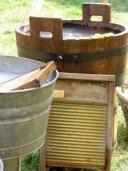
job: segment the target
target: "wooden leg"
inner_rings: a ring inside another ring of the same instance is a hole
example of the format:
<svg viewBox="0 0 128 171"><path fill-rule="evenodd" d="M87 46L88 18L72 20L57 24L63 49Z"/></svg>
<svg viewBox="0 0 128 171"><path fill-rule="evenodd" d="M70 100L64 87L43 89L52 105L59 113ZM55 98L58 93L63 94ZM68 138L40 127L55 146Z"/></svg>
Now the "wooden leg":
<svg viewBox="0 0 128 171"><path fill-rule="evenodd" d="M20 158L17 158L13 159L3 160L4 170L5 171L21 171L21 162Z"/></svg>
<svg viewBox="0 0 128 171"><path fill-rule="evenodd" d="M46 154L45 149L45 144L39 149L40 157L39 170L40 171L46 171L45 160L45 152Z"/></svg>

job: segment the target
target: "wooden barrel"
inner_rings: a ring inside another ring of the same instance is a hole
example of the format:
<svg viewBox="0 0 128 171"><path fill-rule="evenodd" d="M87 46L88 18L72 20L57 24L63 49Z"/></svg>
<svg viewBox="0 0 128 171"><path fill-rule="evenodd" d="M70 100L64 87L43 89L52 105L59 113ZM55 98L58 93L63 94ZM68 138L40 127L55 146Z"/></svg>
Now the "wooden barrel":
<svg viewBox="0 0 128 171"><path fill-rule="evenodd" d="M128 30L124 26L117 24L111 22L111 5L103 3L86 3L82 5L82 11L83 15L81 20L64 20L57 18L30 17L30 24L21 26L16 29L16 39L17 43L18 55L46 62L52 60L56 61L57 66L59 71L64 72L84 73L97 74L101 74L116 75L116 85L121 85L124 81L124 76L126 69L127 56L128 46ZM102 20L96 21L97 19L94 18L97 16Z"/></svg>

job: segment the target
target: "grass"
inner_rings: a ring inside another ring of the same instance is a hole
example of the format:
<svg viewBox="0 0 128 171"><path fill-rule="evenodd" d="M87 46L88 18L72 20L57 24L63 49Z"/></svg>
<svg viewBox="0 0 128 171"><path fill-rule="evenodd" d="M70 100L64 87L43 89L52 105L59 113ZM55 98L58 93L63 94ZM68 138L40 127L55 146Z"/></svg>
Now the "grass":
<svg viewBox="0 0 128 171"><path fill-rule="evenodd" d="M38 171L39 169L39 153L37 152L35 152L30 155L28 155L22 158L22 171Z"/></svg>
<svg viewBox="0 0 128 171"><path fill-rule="evenodd" d="M55 17L68 18L72 18L76 19L77 18L81 18L81 4L86 1L84 0L47 0L44 4L44 6L41 11L37 11L33 8L31 8L30 4L30 0L29 1L23 0L1 0L0 3L0 43L1 47L0 50L0 54L7 55L17 55L17 53L15 41L15 28L24 23L28 22L29 15L34 15L50 17L50 16ZM128 26L128 22L127 17L128 19L128 13L126 12L128 7L128 1L126 0L111 0L113 13L112 14L112 21L117 23L124 24ZM101 2L99 1L93 0L93 2ZM91 2L91 1L88 0L88 2Z"/></svg>
<svg viewBox="0 0 128 171"><path fill-rule="evenodd" d="M77 18L81 18L81 4L86 1L84 0L46 0L44 6L41 11L38 11L30 6L30 0L29 1L23 0L1 0L0 3L0 55L8 55L8 56L12 55L17 56L17 52L15 38L15 28L20 25L28 22L29 15L34 15L50 17L72 18L76 19ZM114 158L112 162L112 166L111 171L124 171L128 170L128 129L126 129L126 127L123 115L120 107L119 105L117 110L118 116L118 144L116 149ZM128 19L127 21L128 15L128 0L111 0L109 1L112 5L112 21L118 23L128 26ZM22 159L22 171L37 171L38 169L39 158L39 154L36 152L23 158ZM58 169L52 168L51 167L50 171L55 171ZM99 2L101 1L94 0L91 2ZM65 171L69 171L69 169L65 169ZM88 0L88 3L92 1Z"/></svg>

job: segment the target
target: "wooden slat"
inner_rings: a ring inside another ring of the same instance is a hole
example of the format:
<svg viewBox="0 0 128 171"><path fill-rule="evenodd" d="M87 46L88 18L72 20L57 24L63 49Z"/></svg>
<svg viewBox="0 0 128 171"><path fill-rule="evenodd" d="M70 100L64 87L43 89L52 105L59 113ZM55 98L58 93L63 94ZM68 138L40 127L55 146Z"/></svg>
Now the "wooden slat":
<svg viewBox="0 0 128 171"><path fill-rule="evenodd" d="M38 150L41 151L40 154L39 162L40 160L39 167L39 171L46 171L45 164L45 158L46 152L45 144ZM43 161L43 162L42 163L42 161Z"/></svg>
<svg viewBox="0 0 128 171"><path fill-rule="evenodd" d="M4 167L4 171L21 171L21 163L20 158L17 158L13 159L3 160Z"/></svg>
<svg viewBox="0 0 128 171"><path fill-rule="evenodd" d="M53 95L54 98L64 98L64 91L62 90L54 90Z"/></svg>
<svg viewBox="0 0 128 171"><path fill-rule="evenodd" d="M84 80L89 81L87 80L96 81L102 81L100 82L105 81L110 82L108 81L112 82L110 81L115 81L115 76L114 75L110 75L96 74L87 74L73 73L60 72L59 77L60 79L64 79L68 80L68 79L72 80L76 79L74 80Z"/></svg>
<svg viewBox="0 0 128 171"><path fill-rule="evenodd" d="M40 86L48 77L56 68L56 66L54 62L53 61L48 63L47 64L44 68L44 65L42 69L42 67L40 67L37 69L30 72L24 74L20 76L8 81L4 83L0 86L0 92L6 92L14 90L27 89L29 88L40 87Z"/></svg>
<svg viewBox="0 0 128 171"><path fill-rule="evenodd" d="M108 118L107 125L108 123L107 128L107 139L106 154L106 171L109 171L110 169L111 164L112 152L113 138L114 134L113 136L114 122L114 91L113 91L115 86L114 82L110 82L109 84L108 99Z"/></svg>

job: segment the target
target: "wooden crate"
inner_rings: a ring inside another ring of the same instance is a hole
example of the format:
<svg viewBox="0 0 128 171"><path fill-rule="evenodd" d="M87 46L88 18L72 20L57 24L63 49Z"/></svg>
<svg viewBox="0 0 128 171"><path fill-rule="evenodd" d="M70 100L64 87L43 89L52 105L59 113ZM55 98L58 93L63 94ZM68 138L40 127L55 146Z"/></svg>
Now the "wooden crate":
<svg viewBox="0 0 128 171"><path fill-rule="evenodd" d="M110 171L110 167L113 148L116 142L116 133L114 130L114 114L114 76L82 74L60 73L60 75L56 85L56 90L54 96L54 100L52 104L48 126L47 134L46 147L46 165L49 166L67 167L76 168L87 168ZM40 151L41 155L40 161L41 165L40 164L41 171L45 169L42 168L45 166L44 161L44 156L42 152L43 147Z"/></svg>

